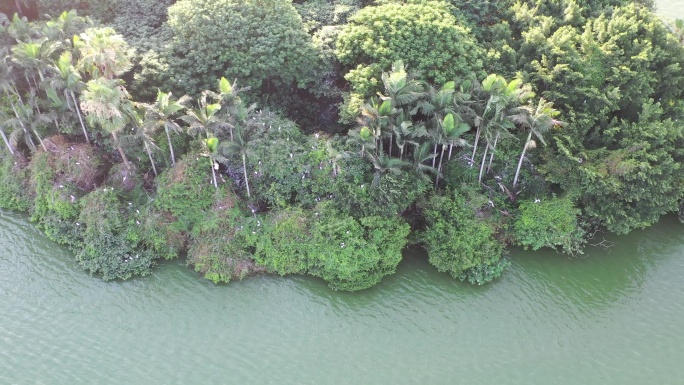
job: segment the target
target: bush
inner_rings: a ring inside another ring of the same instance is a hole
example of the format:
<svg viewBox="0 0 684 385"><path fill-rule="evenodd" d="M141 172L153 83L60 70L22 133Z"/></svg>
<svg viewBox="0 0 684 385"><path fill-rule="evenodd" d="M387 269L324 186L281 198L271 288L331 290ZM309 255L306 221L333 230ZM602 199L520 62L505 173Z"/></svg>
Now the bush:
<svg viewBox="0 0 684 385"><path fill-rule="evenodd" d="M83 246L80 250L76 250L76 259L83 268L94 274L100 274L103 280L126 279L136 275L146 275L150 273L153 266L155 257L151 251L144 247L142 233L139 225L127 212L126 208L121 204L112 188L103 188L91 192L80 200L81 210L76 225L83 228Z"/></svg>
<svg viewBox="0 0 684 385"><path fill-rule="evenodd" d="M237 279L241 279L251 274L264 272L264 268L256 265L253 260L253 256L245 237L239 231L244 231L244 224L245 220L238 208L233 206L234 195L226 200L218 200L212 209L195 228L188 252L188 264L193 265L195 270L214 283L227 282Z"/></svg>
<svg viewBox="0 0 684 385"><path fill-rule="evenodd" d="M477 213L468 201L458 193L452 193L446 196L433 196L423 207L426 223L426 228L421 234L421 238L428 253L429 261L441 272L448 272L453 276L462 280L467 279L480 284L501 274L497 270L505 268L505 263L499 266L503 250L502 244L494 238L494 230L492 226L477 217ZM486 273L487 266L495 266L490 273Z"/></svg>
<svg viewBox="0 0 684 385"><path fill-rule="evenodd" d="M525 201L520 204L517 217L514 224L514 236L516 243L527 249L537 250L543 247L556 248L560 247L562 251L568 254L581 253L581 248L584 242L584 231L579 227L577 219L580 211L569 197L554 198L543 198L538 201Z"/></svg>
<svg viewBox="0 0 684 385"><path fill-rule="evenodd" d="M204 220L210 209L219 195L225 193L223 189L218 190L212 185L209 162L204 158L195 153L189 153L176 162L175 166L166 170L156 179L157 185L157 195L155 199L155 208L171 215L174 219L174 228L179 231L192 231L194 226Z"/></svg>
<svg viewBox="0 0 684 385"><path fill-rule="evenodd" d="M264 267L270 272L282 275L291 274L301 274L306 273L308 266L307 256L309 252L311 239L310 227L310 213L297 208L290 208L276 211L262 220L254 220L245 232L254 248L254 259L257 264Z"/></svg>
<svg viewBox="0 0 684 385"><path fill-rule="evenodd" d="M292 208L277 211L268 216L250 221L251 225L242 230L248 246L254 250L254 260L269 271L283 275L307 273L324 279L333 290L356 291L375 286L386 275L393 274L402 257L401 253L406 244L410 227L400 217L385 218L377 216L370 216L357 219L336 209L330 202L319 204L311 211Z"/></svg>
<svg viewBox="0 0 684 385"><path fill-rule="evenodd" d="M446 3L435 1L427 1L422 3L390 3L378 6L366 7L351 17L349 23L340 34L337 41L337 55L341 63L350 70L345 77L350 83L352 91L365 99L371 96L380 88L382 71L389 69L394 62L402 60L408 68L422 74L422 79L434 84L443 84L455 78L484 77L482 70L484 53L466 28L462 27L451 13Z"/></svg>
<svg viewBox="0 0 684 385"><path fill-rule="evenodd" d="M26 160L20 156L15 157L0 150L0 208L21 211L28 211L31 204L27 187L29 176L29 171L27 168Z"/></svg>
<svg viewBox="0 0 684 385"><path fill-rule="evenodd" d="M174 33L173 48L174 54L170 56L170 86L175 86L174 94L199 94L203 89L214 89L214 80L223 77L230 79L240 78L241 83L257 91L264 87L266 91L276 91L280 88L296 85L300 88L311 82L317 54L297 12L289 0L220 0L216 1L194 0L181 0L169 8L168 23Z"/></svg>
<svg viewBox="0 0 684 385"><path fill-rule="evenodd" d="M376 216L366 217L357 220L332 208L329 204L324 204L316 208L310 229L311 237L308 258L309 267L308 272L312 275L320 277L327 281L334 290L356 291L374 286L386 275L394 273L402 257L401 252L406 245L409 227L400 217L386 218Z"/></svg>

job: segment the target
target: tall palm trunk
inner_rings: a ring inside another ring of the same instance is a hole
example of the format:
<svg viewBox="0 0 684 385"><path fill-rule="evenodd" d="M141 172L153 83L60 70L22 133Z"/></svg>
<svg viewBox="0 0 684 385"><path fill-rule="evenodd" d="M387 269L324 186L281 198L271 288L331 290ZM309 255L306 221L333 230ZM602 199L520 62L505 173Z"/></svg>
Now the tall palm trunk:
<svg viewBox="0 0 684 385"><path fill-rule="evenodd" d="M516 171L513 183L514 188L517 184L519 174L521 167L526 151L528 147L528 143L530 142L532 134L532 132L530 132L524 144L524 147L519 160Z"/></svg>
<svg viewBox="0 0 684 385"><path fill-rule="evenodd" d="M10 103L12 107L13 111L23 130L28 139L31 146L33 147L32 150L35 150L35 144L32 139L30 133L26 127L13 102L10 99ZM41 143L42 145L42 140Z"/></svg>
<svg viewBox="0 0 684 385"><path fill-rule="evenodd" d="M445 148L443 145L442 148L440 158L438 165L438 168L437 173L435 179L435 190L438 186L439 178L441 173L443 160L445 149Z"/></svg>
<svg viewBox="0 0 684 385"><path fill-rule="evenodd" d="M11 146L5 133L1 128L0 130L0 134L7 147L12 155L14 155L14 151Z"/></svg>
<svg viewBox="0 0 684 385"><path fill-rule="evenodd" d="M470 167L472 168L474 164L474 160L476 153L479 140L481 131L480 128L480 126L479 125L476 131L476 136L474 141L473 150L473 151L470 162Z"/></svg>
<svg viewBox="0 0 684 385"><path fill-rule="evenodd" d="M486 162L487 154L489 149L489 145L488 143L485 147L484 153L482 159L480 169L478 182L481 182L484 171L484 166Z"/></svg>
<svg viewBox="0 0 684 385"><path fill-rule="evenodd" d="M112 132L111 135L114 141L116 149L117 149L121 156L125 166L127 169L131 167L126 156L124 152L119 143L118 138L115 132Z"/></svg>
<svg viewBox="0 0 684 385"><path fill-rule="evenodd" d="M490 172L491 168L492 160L493 162L494 155L499 137L500 133L497 132L497 134L495 137L494 143L492 149L492 153L491 151L490 157L487 168L487 172Z"/></svg>
<svg viewBox="0 0 684 385"><path fill-rule="evenodd" d="M165 124L165 131L167 138L167 139L169 146L172 163L172 166L175 166L175 157L169 131L168 127Z"/></svg>
<svg viewBox="0 0 684 385"><path fill-rule="evenodd" d="M155 163L153 159L151 151L148 144L146 142L145 145L145 149L147 153L153 169L156 178L157 175L158 177L158 175Z"/></svg>
<svg viewBox="0 0 684 385"><path fill-rule="evenodd" d="M248 198L251 197L249 184L248 179L248 177L246 167L246 155L244 151L242 152L243 170L245 181L247 192Z"/></svg>
<svg viewBox="0 0 684 385"><path fill-rule="evenodd" d="M79 105L78 100L73 91L69 89L69 93L74 104L79 120L81 126L87 143L90 144L90 143L87 131L81 114Z"/></svg>
<svg viewBox="0 0 684 385"><path fill-rule="evenodd" d="M43 142L41 137L36 130L32 127L32 130L38 139L44 151L47 152L47 149ZM37 103L35 103L35 107L38 113L38 114L42 114L39 107Z"/></svg>
<svg viewBox="0 0 684 385"><path fill-rule="evenodd" d="M212 182L216 189L218 189L217 181L216 177L215 168L215 161L213 157L211 155L209 158L211 167L212 175Z"/></svg>
<svg viewBox="0 0 684 385"><path fill-rule="evenodd" d="M432 161L432 166L434 169L436 162L437 154L437 150L438 144L434 144L433 156Z"/></svg>

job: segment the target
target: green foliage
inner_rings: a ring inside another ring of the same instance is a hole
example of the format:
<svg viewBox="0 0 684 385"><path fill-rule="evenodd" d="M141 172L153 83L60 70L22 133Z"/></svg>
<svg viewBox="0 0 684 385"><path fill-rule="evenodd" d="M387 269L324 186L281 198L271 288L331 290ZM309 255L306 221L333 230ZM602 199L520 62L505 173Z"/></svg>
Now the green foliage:
<svg viewBox="0 0 684 385"><path fill-rule="evenodd" d="M490 264L485 263L468 269L460 273L457 278L463 281L467 281L472 284L482 285L492 281L500 276L512 263L507 258L503 257L496 261Z"/></svg>
<svg viewBox="0 0 684 385"><path fill-rule="evenodd" d="M295 207L275 211L264 218L252 220L250 228L244 229L245 237L249 240L249 244L254 246L254 261L265 268L270 272L282 275L291 274L301 274L306 272L308 267L307 258L311 248L311 235L309 230L311 213Z"/></svg>
<svg viewBox="0 0 684 385"><path fill-rule="evenodd" d="M222 200L217 201L212 209L196 227L188 252L188 264L193 265L195 270L214 283L227 283L235 279L240 279L257 272L263 272L263 268L255 265L252 259L252 254L244 237L238 233L239 228L244 228L244 219L239 209L233 206L234 196L229 196Z"/></svg>
<svg viewBox="0 0 684 385"><path fill-rule="evenodd" d="M76 250L76 259L83 268L94 274L98 274L105 280L126 279L136 275L146 275L150 273L153 266L155 257L151 251L144 247L141 228L129 214L118 198L112 188L104 188L93 191L80 200L81 211L76 225L83 228L83 245L80 250Z"/></svg>
<svg viewBox="0 0 684 385"><path fill-rule="evenodd" d="M287 87L294 84L301 87L313 80L311 76L317 58L317 54L292 3L286 0L223 0L215 1L193 0L181 0L169 8L168 22L174 33L172 48L173 55L167 55L170 63L167 86L173 86L176 94L199 94L201 90L214 88L213 80L224 76L230 79L238 78L254 90L260 90L263 86L266 90L275 91L280 87Z"/></svg>
<svg viewBox="0 0 684 385"><path fill-rule="evenodd" d="M386 275L393 274L402 257L401 253L407 241L409 226L399 217L384 218L377 216L370 216L357 219L334 208L331 202L319 204L309 212L295 207L279 210L268 216L250 221L250 226L241 231L249 246L254 249L254 260L269 271L283 275L305 273L322 278L335 290L356 291L371 287L379 282Z"/></svg>
<svg viewBox="0 0 684 385"><path fill-rule="evenodd" d="M551 101L570 119L572 134L588 147L594 148L606 144L602 132L616 118L636 121L644 103L651 99L659 101L663 109L664 117L672 117L680 113L684 86L684 74L680 66L684 61L684 50L655 15L640 7L632 5L616 9L610 16L604 15L589 21L583 29L565 25L555 31L544 25L533 27L525 33L519 59L524 63L525 80L531 82L547 100Z"/></svg>
<svg viewBox="0 0 684 385"><path fill-rule="evenodd" d="M335 150L330 146L325 137L305 136L294 123L269 113L259 113L254 116L254 123L263 127L251 143L250 159L248 173L253 182L252 186L254 197L272 207L282 207L297 203L310 207L327 195L331 193L330 183L333 173L331 159Z"/></svg>
<svg viewBox="0 0 684 385"><path fill-rule="evenodd" d="M335 210L332 206L325 204L316 208L310 229L311 235L308 259L310 274L322 278L328 282L330 287L336 290L354 291L368 288L376 284L386 275L394 273L402 257L401 252L404 248L410 227L398 217L386 218L376 216L364 217L357 220L347 214Z"/></svg>
<svg viewBox="0 0 684 385"><path fill-rule="evenodd" d="M29 171L26 166L22 161L10 155L4 151L0 150L0 208L21 211L28 211L30 207L31 203L27 187L29 175Z"/></svg>
<svg viewBox="0 0 684 385"><path fill-rule="evenodd" d="M636 228L644 228L656 222L661 215L678 209L678 203L683 194L681 187L684 180L682 144L683 136L681 125L669 119L663 120L660 105L651 103L643 104L639 122L634 123L620 122L604 132L605 140L612 145L593 150L582 148L565 135L560 135L555 139L559 152L543 169L548 180L559 185L565 190L577 194L587 216L598 218L609 231L622 234Z"/></svg>
<svg viewBox="0 0 684 385"><path fill-rule="evenodd" d="M442 84L455 78L466 78L482 75L483 59L484 53L466 28L460 26L445 2L427 2L418 4L392 3L364 8L353 16L338 38L336 52L340 62L350 70L345 76L351 86L352 91L365 99L379 90L381 72L390 68L394 62L401 60L412 70L421 73L423 79L436 84Z"/></svg>
<svg viewBox="0 0 684 385"><path fill-rule="evenodd" d="M560 247L562 251L568 254L580 254L583 243L584 230L578 225L578 217L580 211L569 197L550 197L540 199L536 201L524 201L520 204L514 225L514 236L516 243L527 249L537 250L543 247L556 248Z"/></svg>
<svg viewBox="0 0 684 385"><path fill-rule="evenodd" d="M216 190L211 183L211 176L207 167L205 159L194 153L189 153L177 162L175 167L165 170L157 179L157 194L154 205L157 209L170 214L176 221L173 226L176 231L192 231L195 225L203 221L219 194L223 194L223 190Z"/></svg>
<svg viewBox="0 0 684 385"><path fill-rule="evenodd" d="M449 272L452 276L462 279L472 279L479 283L486 278L496 278L498 267L493 267L492 273L485 274L486 266L499 264L503 250L501 243L494 238L494 230L492 226L478 217L473 205L458 193L452 193L446 196L433 195L426 203L423 208L426 221L426 229L422 232L421 237L428 254L429 260L440 272ZM471 272L465 272L474 268Z"/></svg>
<svg viewBox="0 0 684 385"><path fill-rule="evenodd" d="M322 27L345 24L348 17L361 8L362 4L362 0L307 0L300 3L294 3L295 8L301 17L306 30L312 33L319 31Z"/></svg>

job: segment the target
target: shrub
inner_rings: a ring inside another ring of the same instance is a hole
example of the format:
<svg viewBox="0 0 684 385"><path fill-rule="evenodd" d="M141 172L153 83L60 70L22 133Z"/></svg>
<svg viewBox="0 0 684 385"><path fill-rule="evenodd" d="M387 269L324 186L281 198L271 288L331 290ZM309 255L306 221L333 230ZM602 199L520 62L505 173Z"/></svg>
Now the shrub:
<svg viewBox="0 0 684 385"><path fill-rule="evenodd" d="M231 203L222 205L221 201L217 201L213 208L195 228L188 252L188 264L193 265L195 270L214 283L227 283L232 280L244 278L248 275L264 271L265 269L255 264L253 260L251 251L244 236L237 231L244 228L244 219L240 210Z"/></svg>
<svg viewBox="0 0 684 385"><path fill-rule="evenodd" d="M420 3L391 3L364 8L350 18L349 23L340 34L337 41L337 55L341 63L350 70L345 77L350 83L352 91L365 99L379 90L381 72L390 68L395 61L402 60L410 70L421 72L423 79L434 84L443 84L455 78L484 77L482 70L484 53L466 28L462 27L451 13L446 3L435 1L427 1Z"/></svg>
<svg viewBox="0 0 684 385"><path fill-rule="evenodd" d="M568 197L543 198L538 201L525 201L520 204L517 217L514 224L514 236L516 243L527 249L537 250L544 247L556 248L560 247L563 252L570 254L581 253L584 232L578 225L577 218L580 213L579 209L575 207L574 202Z"/></svg>
<svg viewBox="0 0 684 385"><path fill-rule="evenodd" d="M421 238L428 253L429 261L441 272L448 272L453 276L462 280L475 281L480 284L490 278L492 279L499 275L498 267L494 267L490 274L484 273L488 266L494 266L500 263L503 250L501 243L494 238L494 228L483 220L478 218L477 214L472 205L462 196L458 193L451 193L446 196L440 196L434 195L423 207L426 223L426 228L421 234ZM505 263L499 267L505 268Z"/></svg>
<svg viewBox="0 0 684 385"><path fill-rule="evenodd" d="M308 272L327 281L334 290L356 291L371 287L379 282L386 275L394 273L402 257L401 252L406 244L406 238L409 233L409 226L399 217L386 218L375 216L365 217L358 220L349 215L338 211L328 204L323 204L316 208L310 229L311 237L308 259L309 267Z"/></svg>
<svg viewBox="0 0 684 385"><path fill-rule="evenodd" d="M216 1L194 0L181 0L169 8L168 23L174 33L173 47L174 53L170 58L170 85L181 88L180 92L173 92L179 95L184 93L197 94L203 89L214 89L214 80L224 76L230 79L240 78L241 83L257 91L263 86L272 91L295 84L300 88L310 81L317 58L317 54L292 3L286 0L220 0Z"/></svg>
<svg viewBox="0 0 684 385"><path fill-rule="evenodd" d="M27 188L29 175L25 158L19 156L15 157L0 150L0 208L21 211L28 211L31 204Z"/></svg>
<svg viewBox="0 0 684 385"><path fill-rule="evenodd" d="M136 275L146 275L150 273L154 263L155 255L144 247L140 226L131 216L126 214L126 210L118 199L112 188L103 188L91 192L80 200L81 210L76 225L83 228L83 246L80 250L76 250L76 259L83 268L94 274L100 274L103 280L126 279Z"/></svg>

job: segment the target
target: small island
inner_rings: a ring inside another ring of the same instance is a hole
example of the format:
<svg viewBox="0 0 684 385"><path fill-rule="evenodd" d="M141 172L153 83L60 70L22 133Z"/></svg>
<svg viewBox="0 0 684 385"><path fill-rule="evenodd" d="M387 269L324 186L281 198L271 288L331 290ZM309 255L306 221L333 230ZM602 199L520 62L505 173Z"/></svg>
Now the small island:
<svg viewBox="0 0 684 385"><path fill-rule="evenodd" d="M506 247L551 248L571 256L578 255L598 232L625 233L652 225L665 213L678 213L684 219L684 46L684 23L661 21L648 0L486 1L245 0L111 1L79 0L18 0L0 7L0 136L0 208L27 212L49 239L69 247L82 268L108 281L150 274L157 260L183 257L201 275L217 284L257 274L307 274L324 279L332 289L354 291L371 287L396 270L407 245L423 246L432 265L458 279L481 285L500 276L509 264Z"/></svg>

